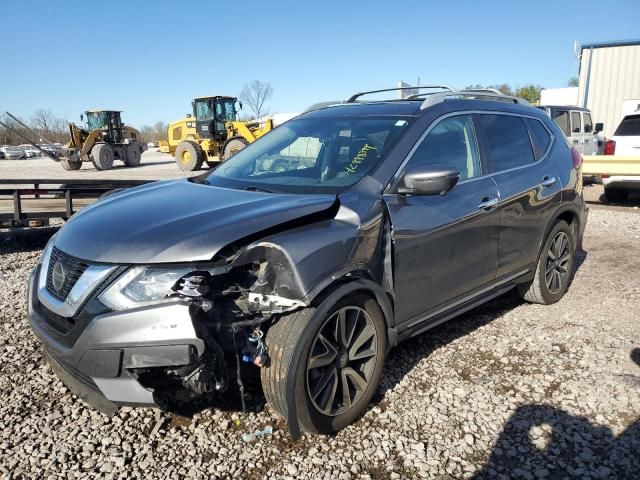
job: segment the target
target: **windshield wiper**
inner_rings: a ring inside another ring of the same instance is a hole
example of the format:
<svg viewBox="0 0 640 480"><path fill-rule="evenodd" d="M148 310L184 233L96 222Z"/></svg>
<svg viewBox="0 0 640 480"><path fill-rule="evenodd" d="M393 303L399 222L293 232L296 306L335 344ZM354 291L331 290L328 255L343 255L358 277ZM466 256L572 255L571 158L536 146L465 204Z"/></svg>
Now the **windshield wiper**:
<svg viewBox="0 0 640 480"><path fill-rule="evenodd" d="M273 191L265 188L253 185L250 185L246 187L245 186L244 190L257 192L270 193L274 193Z"/></svg>

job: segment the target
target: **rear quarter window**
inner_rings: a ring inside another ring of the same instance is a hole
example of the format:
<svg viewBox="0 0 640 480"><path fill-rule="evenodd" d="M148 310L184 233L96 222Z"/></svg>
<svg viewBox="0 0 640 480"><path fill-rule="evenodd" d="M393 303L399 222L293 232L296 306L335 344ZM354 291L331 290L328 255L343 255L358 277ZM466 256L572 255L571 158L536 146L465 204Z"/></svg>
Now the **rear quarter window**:
<svg viewBox="0 0 640 480"><path fill-rule="evenodd" d="M613 136L640 136L640 115L632 115L624 118L616 130Z"/></svg>
<svg viewBox="0 0 640 480"><path fill-rule="evenodd" d="M494 173L531 164L535 161L528 130L522 117L512 115L478 114L476 119L480 129L487 158L489 173Z"/></svg>
<svg viewBox="0 0 640 480"><path fill-rule="evenodd" d="M545 126L538 120L530 118L525 118L524 121L528 129L534 152L535 159L536 161L542 158L547 151L551 143L552 139L551 135Z"/></svg>

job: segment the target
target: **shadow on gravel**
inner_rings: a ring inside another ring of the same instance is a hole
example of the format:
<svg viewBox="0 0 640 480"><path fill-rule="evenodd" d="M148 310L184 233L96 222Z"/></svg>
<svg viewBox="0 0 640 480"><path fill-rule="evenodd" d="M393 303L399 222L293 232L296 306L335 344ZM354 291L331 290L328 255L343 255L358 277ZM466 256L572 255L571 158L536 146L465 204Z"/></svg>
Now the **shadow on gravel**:
<svg viewBox="0 0 640 480"><path fill-rule="evenodd" d="M49 240L57 231L60 227L48 227L30 228L7 230L0 230L0 255L10 254L14 253L38 251L43 249Z"/></svg>
<svg viewBox="0 0 640 480"><path fill-rule="evenodd" d="M523 478L527 479L540 478L559 479L563 478L634 479L639 478L640 466L640 418L631 424L623 433L616 437L608 427L594 425L586 417L574 416L562 410L543 405L524 405L517 409L507 422L485 466L473 478L477 480L500 477L505 478ZM631 351L631 359L640 367L640 347Z"/></svg>
<svg viewBox="0 0 640 480"><path fill-rule="evenodd" d="M627 200L620 202L611 202L605 197L604 193L598 198L599 202L605 205L609 205L619 207L625 207L632 208L640 206L640 193L631 192Z"/></svg>

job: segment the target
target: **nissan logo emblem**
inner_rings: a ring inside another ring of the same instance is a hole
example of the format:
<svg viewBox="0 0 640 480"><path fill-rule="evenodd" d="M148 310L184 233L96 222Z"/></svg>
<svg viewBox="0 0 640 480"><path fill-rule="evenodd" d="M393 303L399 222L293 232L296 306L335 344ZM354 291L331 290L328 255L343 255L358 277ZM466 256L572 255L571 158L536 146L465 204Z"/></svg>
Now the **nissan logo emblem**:
<svg viewBox="0 0 640 480"><path fill-rule="evenodd" d="M59 292L63 288L66 278L67 273L65 268L62 262L56 262L53 268L52 273L52 284L55 290Z"/></svg>

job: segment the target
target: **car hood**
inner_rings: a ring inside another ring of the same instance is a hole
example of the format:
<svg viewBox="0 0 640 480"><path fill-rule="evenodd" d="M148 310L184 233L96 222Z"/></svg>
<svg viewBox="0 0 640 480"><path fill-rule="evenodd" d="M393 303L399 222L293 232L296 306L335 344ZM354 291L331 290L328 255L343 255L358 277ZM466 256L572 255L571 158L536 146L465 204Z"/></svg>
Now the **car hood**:
<svg viewBox="0 0 640 480"><path fill-rule="evenodd" d="M276 194L220 188L183 180L154 183L131 189L104 199L74 215L59 232L55 241L55 246L70 255L92 262L124 264L142 264L205 261L212 259L216 253L229 244L302 218L309 223L318 214L332 210L337 202L335 195L306 195Z"/></svg>

